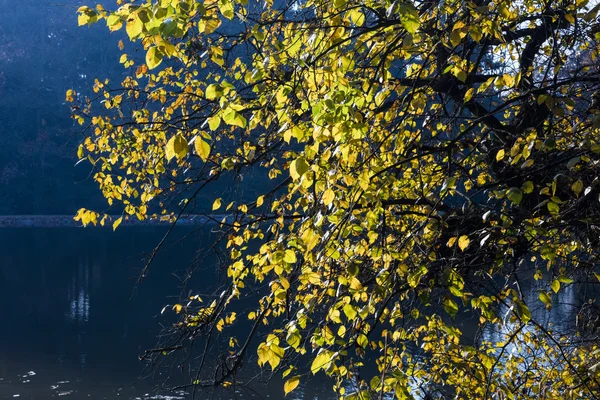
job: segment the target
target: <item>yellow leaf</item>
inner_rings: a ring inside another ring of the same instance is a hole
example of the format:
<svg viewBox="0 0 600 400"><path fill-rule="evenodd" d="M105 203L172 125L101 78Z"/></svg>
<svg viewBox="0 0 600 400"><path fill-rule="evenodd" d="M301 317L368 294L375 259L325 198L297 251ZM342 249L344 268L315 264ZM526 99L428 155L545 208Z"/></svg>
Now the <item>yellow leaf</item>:
<svg viewBox="0 0 600 400"><path fill-rule="evenodd" d="M170 139L167 144L165 153L168 161L175 157L180 160L187 155L189 148L186 140L181 134L177 134Z"/></svg>
<svg viewBox="0 0 600 400"><path fill-rule="evenodd" d="M458 245L461 251L463 251L469 246L470 240L467 235L462 235L458 240Z"/></svg>
<svg viewBox="0 0 600 400"><path fill-rule="evenodd" d="M222 119L218 116L213 116L207 119L207 120L209 127L212 131L214 131L219 127L221 120Z"/></svg>
<svg viewBox="0 0 600 400"><path fill-rule="evenodd" d="M458 237L452 237L448 240L447 245L447 247L453 247L455 245L457 238Z"/></svg>
<svg viewBox="0 0 600 400"><path fill-rule="evenodd" d="M335 194L333 190L329 188L324 192L322 200L325 206L329 206L333 201L335 198Z"/></svg>
<svg viewBox="0 0 600 400"><path fill-rule="evenodd" d="M198 136L197 135L194 145L196 152L204 162L208 159L210 152L211 149L209 144L203 140Z"/></svg>
<svg viewBox="0 0 600 400"><path fill-rule="evenodd" d="M287 380L284 385L284 389L285 395L286 395L296 389L299 384L300 380L300 376L294 376Z"/></svg>
<svg viewBox="0 0 600 400"><path fill-rule="evenodd" d="M346 316L350 322L351 321L354 320L357 314L355 307L350 304L345 304L343 308L343 311Z"/></svg>
<svg viewBox="0 0 600 400"><path fill-rule="evenodd" d="M287 263L294 264L292 263L296 263L297 260L295 252L292 250L289 249L285 251L285 252L283 260Z"/></svg>
<svg viewBox="0 0 600 400"><path fill-rule="evenodd" d="M159 49L155 46L149 48L146 54L145 60L147 65L149 69L153 69L157 67L162 61L163 59L163 54L158 50Z"/></svg>
<svg viewBox="0 0 600 400"><path fill-rule="evenodd" d="M500 161L504 159L505 155L505 150L503 149L501 149L497 152L496 157L496 161Z"/></svg>
<svg viewBox="0 0 600 400"><path fill-rule="evenodd" d="M213 211L219 209L221 206L221 198L217 198L214 202L212 208Z"/></svg>
<svg viewBox="0 0 600 400"><path fill-rule="evenodd" d="M360 334L356 340L357 345L365 349L369 341L365 334Z"/></svg>
<svg viewBox="0 0 600 400"><path fill-rule="evenodd" d="M175 310L178 314L182 311L183 307L181 304L176 304L173 306L173 310Z"/></svg>
<svg viewBox="0 0 600 400"><path fill-rule="evenodd" d="M75 91L71 89L70 89L66 91L66 101L71 102L75 101L74 100Z"/></svg>
<svg viewBox="0 0 600 400"><path fill-rule="evenodd" d="M123 219L123 217L122 217L118 218L118 219L114 221L113 226L113 230L116 230L117 228L121 223Z"/></svg>
<svg viewBox="0 0 600 400"><path fill-rule="evenodd" d="M309 166L306 161L304 157L299 157L290 163L290 167L289 168L290 174L293 180L298 180L309 168Z"/></svg>
<svg viewBox="0 0 600 400"><path fill-rule="evenodd" d="M332 361L331 353L323 348L312 362L311 367L311 373L315 374L322 369L328 369Z"/></svg>
<svg viewBox="0 0 600 400"><path fill-rule="evenodd" d="M471 88L465 93L464 100L465 103L470 101L472 98L475 92L475 88Z"/></svg>
<svg viewBox="0 0 600 400"><path fill-rule="evenodd" d="M223 88L221 85L217 84L210 84L206 89L205 93L205 97L210 100L214 100L223 95Z"/></svg>
<svg viewBox="0 0 600 400"><path fill-rule="evenodd" d="M126 26L126 31L128 35L131 40L135 39L141 33L143 29L143 24L139 17L135 14L132 14L127 21Z"/></svg>
<svg viewBox="0 0 600 400"><path fill-rule="evenodd" d="M206 34L210 34L214 32L221 24L221 22L220 18L204 17L206 18L201 18L198 24L199 31L204 33Z"/></svg>
<svg viewBox="0 0 600 400"><path fill-rule="evenodd" d="M534 160L532 159L528 159L521 165L521 169L525 169L530 167L533 166L534 162Z"/></svg>

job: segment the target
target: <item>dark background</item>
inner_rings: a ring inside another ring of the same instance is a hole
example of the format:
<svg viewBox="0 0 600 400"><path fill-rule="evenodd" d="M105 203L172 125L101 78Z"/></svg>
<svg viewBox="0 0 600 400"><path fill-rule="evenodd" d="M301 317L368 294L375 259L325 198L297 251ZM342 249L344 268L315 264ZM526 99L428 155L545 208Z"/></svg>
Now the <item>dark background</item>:
<svg viewBox="0 0 600 400"><path fill-rule="evenodd" d="M62 0L55 2L44 0L22 0L18 2L0 0L0 157L0 215L29 214L74 214L79 207L103 209L106 204L91 177L90 163L81 163L75 167L77 147L83 138L82 128L70 118L70 108L65 99L65 91L71 88L84 94L89 93L96 77L120 80L125 71L119 60L118 42L123 33L110 33L102 23L90 26L78 27L76 9L82 5L94 6L93 2L81 0ZM107 6L114 6L114 2L108 1Z"/></svg>

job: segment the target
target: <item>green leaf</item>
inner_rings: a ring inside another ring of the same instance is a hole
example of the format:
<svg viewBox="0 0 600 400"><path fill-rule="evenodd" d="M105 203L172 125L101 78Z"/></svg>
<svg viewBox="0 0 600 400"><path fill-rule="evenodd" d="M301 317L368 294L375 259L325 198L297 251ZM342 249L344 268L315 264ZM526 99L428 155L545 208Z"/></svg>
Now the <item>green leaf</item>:
<svg viewBox="0 0 600 400"><path fill-rule="evenodd" d="M315 358L312 363L310 368L312 373L315 374L322 369L328 369L331 364L332 360L332 353L322 348L319 353Z"/></svg>
<svg viewBox="0 0 600 400"><path fill-rule="evenodd" d="M534 185L532 181L526 181L521 187L522 192L526 194L528 194L532 193L534 189Z"/></svg>
<svg viewBox="0 0 600 400"><path fill-rule="evenodd" d="M343 311L346 316L350 322L351 321L354 320L357 314L356 308L350 304L348 303L343 306Z"/></svg>
<svg viewBox="0 0 600 400"><path fill-rule="evenodd" d="M206 89L205 93L205 97L210 100L212 100L220 97L223 95L224 89L220 84L210 84Z"/></svg>
<svg viewBox="0 0 600 400"><path fill-rule="evenodd" d="M402 3L399 7L400 19L403 26L410 34L415 33L419 29L420 25L420 21L419 14L416 8L412 4L408 3Z"/></svg>
<svg viewBox="0 0 600 400"><path fill-rule="evenodd" d="M559 211L560 213L560 208L558 204L552 201L548 201L547 206L547 207L549 211L552 215L558 215Z"/></svg>
<svg viewBox="0 0 600 400"><path fill-rule="evenodd" d="M168 161L175 157L179 160L183 158L187 155L189 149L188 144L184 137L180 133L170 138L167 144L166 149L166 156Z"/></svg>
<svg viewBox="0 0 600 400"><path fill-rule="evenodd" d="M527 324L531 319L532 315L529 309L522 301L519 300L515 302L517 312L523 323Z"/></svg>
<svg viewBox="0 0 600 400"><path fill-rule="evenodd" d="M580 194L583 190L583 183L580 178L578 180L574 182L571 186L572 191L574 192L577 197L579 197Z"/></svg>
<svg viewBox="0 0 600 400"><path fill-rule="evenodd" d="M299 384L300 380L300 376L294 376L287 380L284 384L284 389L285 395L286 395L296 389Z"/></svg>
<svg viewBox="0 0 600 400"><path fill-rule="evenodd" d="M544 103L548 97L547 95L543 94L542 94L538 96L537 101L538 105L540 105Z"/></svg>
<svg viewBox="0 0 600 400"><path fill-rule="evenodd" d="M131 41L135 39L142 33L143 27L143 23L137 14L131 14L126 23L126 31Z"/></svg>
<svg viewBox="0 0 600 400"><path fill-rule="evenodd" d="M290 174L293 180L298 180L304 173L308 171L309 167L309 166L304 157L299 157L290 163L290 167L289 168Z"/></svg>
<svg viewBox="0 0 600 400"><path fill-rule="evenodd" d="M177 23L174 19L170 18L163 21L162 22L159 29L160 33L165 37L173 35L176 32L177 28Z"/></svg>
<svg viewBox="0 0 600 400"><path fill-rule="evenodd" d="M234 5L232 1L228 0L219 0L218 3L219 9L222 15L226 18L230 20L232 20L235 14L234 13Z"/></svg>
<svg viewBox="0 0 600 400"><path fill-rule="evenodd" d="M146 54L145 60L147 65L149 69L153 69L157 67L161 63L163 59L163 55L160 51L156 46L154 46L149 48Z"/></svg>
<svg viewBox="0 0 600 400"><path fill-rule="evenodd" d="M194 145L197 155L200 156L203 161L205 161L208 159L210 152L211 149L209 144L203 140L198 136L197 136L195 140Z"/></svg>
<svg viewBox="0 0 600 400"><path fill-rule="evenodd" d="M456 47L457 46L459 45L462 40L462 36L460 31L458 30L454 30L450 35L450 40L452 45Z"/></svg>
<svg viewBox="0 0 600 400"><path fill-rule="evenodd" d="M522 192L519 188L513 187L508 190L507 195L506 195L508 199L516 205L519 205L523 197L523 193Z"/></svg>
<svg viewBox="0 0 600 400"><path fill-rule="evenodd" d="M453 299L449 298L445 298L443 302L443 306L445 311L451 316L453 317L457 314L458 310L458 306L456 302Z"/></svg>
<svg viewBox="0 0 600 400"><path fill-rule="evenodd" d="M223 117L223 121L228 125L237 126L241 128L245 128L246 126L246 119L237 111L232 108L228 108L224 113Z"/></svg>
<svg viewBox="0 0 600 400"><path fill-rule="evenodd" d="M552 281L551 286L552 290L556 293L558 293L560 289L560 281L556 279Z"/></svg>
<svg viewBox="0 0 600 400"><path fill-rule="evenodd" d="M292 264L296 263L297 259L295 252L293 250L287 249L285 252L283 260L287 263Z"/></svg>
<svg viewBox="0 0 600 400"><path fill-rule="evenodd" d="M220 117L215 115L216 116L209 117L207 121L210 129L213 131L216 131L220 125L221 119Z"/></svg>
<svg viewBox="0 0 600 400"><path fill-rule="evenodd" d="M539 295L539 299L545 304L546 304L546 308L551 308L552 304L552 300L550 295L545 291L540 291Z"/></svg>
<svg viewBox="0 0 600 400"><path fill-rule="evenodd" d="M367 347L369 341L368 340L367 336L363 334L361 334L357 337L356 342L361 348L366 348L366 345Z"/></svg>

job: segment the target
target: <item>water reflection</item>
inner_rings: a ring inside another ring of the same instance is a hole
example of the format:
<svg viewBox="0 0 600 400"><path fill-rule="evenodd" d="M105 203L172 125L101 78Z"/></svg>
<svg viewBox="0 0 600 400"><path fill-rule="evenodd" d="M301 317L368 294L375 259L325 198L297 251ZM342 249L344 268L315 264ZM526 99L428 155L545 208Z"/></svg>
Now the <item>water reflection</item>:
<svg viewBox="0 0 600 400"><path fill-rule="evenodd" d="M173 244L166 252L158 257L143 284L134 290L144 252L149 252L164 232L164 227L118 229L115 233L108 229L0 229L0 298L2 325L0 332L0 398L41 399L58 397L72 399L190 399L188 392L162 393L154 391L156 380L138 380L143 366L137 358L145 349L154 347L161 322L166 323L160 313L165 303L174 303L181 286L181 277L194 259L199 241ZM551 311L547 312L537 297L540 289L547 289L548 282L528 282L526 302L531 306L533 317L543 324L563 333L573 332L575 326L563 316L572 314L581 301L577 288L568 285L555 297ZM332 383L319 376L303 379L300 386L287 397L294 400L332 399ZM240 399L258 398L283 399L282 383L274 379L269 390L261 389L259 394L246 389L236 389L235 396ZM505 327L484 329L480 338L493 343L505 340L511 329L509 323ZM478 337L475 317L463 320L465 336ZM210 286L213 276L202 275L202 284ZM355 391L357 386L349 382L346 388L347 394ZM233 397L231 393L220 398L228 399ZM177 239L188 233L183 229ZM165 377L157 374L154 378L160 380Z"/></svg>
<svg viewBox="0 0 600 400"><path fill-rule="evenodd" d="M153 382L140 381L132 388L144 366L137 360L141 349L152 347L160 328L158 316L165 299L178 293L180 281L173 275L188 267L194 255L193 246L176 245L158 259L147 279L134 293L135 282L144 252L148 252L164 232L163 228L137 228L116 231L93 229L28 229L0 230L0 303L2 307L2 328L0 332L0 398L40 399L54 397L78 399L148 398L155 395Z"/></svg>
<svg viewBox="0 0 600 400"><path fill-rule="evenodd" d="M90 299L89 294L89 287L90 275L89 260L83 258L78 266L78 273L72 277L72 283L68 293L68 297L71 305L67 315L70 320L81 323L82 322L87 322L89 318Z"/></svg>

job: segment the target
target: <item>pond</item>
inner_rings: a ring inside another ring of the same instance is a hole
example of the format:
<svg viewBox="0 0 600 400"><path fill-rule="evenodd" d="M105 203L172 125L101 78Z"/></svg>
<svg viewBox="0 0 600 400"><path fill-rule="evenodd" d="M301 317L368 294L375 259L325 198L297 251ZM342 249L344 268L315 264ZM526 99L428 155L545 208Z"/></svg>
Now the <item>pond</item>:
<svg viewBox="0 0 600 400"><path fill-rule="evenodd" d="M142 284L136 284L145 258L164 235L168 227L123 226L117 230L94 228L0 228L0 305L1 309L0 348L0 399L42 399L47 398L88 399L188 399L192 395L182 390L175 393L158 390L157 383L165 381L166 375L177 381L177 369L153 370L138 359L144 350L155 347L162 326L174 320L160 313L165 305L177 303L186 269L197 260L197 249L208 242L207 232L196 232L185 240L179 240L198 228L191 226L177 228L168 244L155 260ZM318 374L312 381L304 383L289 399L332 399L331 383ZM541 307L533 312L541 318L544 313L547 323L564 320L565 315L573 313L575 288L569 288L550 313L545 314ZM271 385L252 391L238 391L234 398L284 398L281 382L273 381ZM206 264L198 285L209 289L217 277L211 272L211 260L199 260ZM477 334L477 324L473 318L467 318L461 323L464 336L474 338ZM495 341L502 339L496 331L483 332L484 339ZM531 304L535 303L537 289L533 286L528 289ZM196 398L229 399L233 394L220 396L201 395Z"/></svg>
<svg viewBox="0 0 600 400"><path fill-rule="evenodd" d="M53 398L80 399L182 399L191 397L183 391L173 393L157 390L156 385L162 378L159 371L155 376L144 379L150 372L138 358L144 350L155 346L162 324L168 323L168 319L160 313L166 303L177 303L183 271L195 260L198 237L170 245L157 257L143 284L136 285L144 259L168 228L160 227L121 227L115 233L110 229L48 228L18 228L0 229L0 304L1 308L0 349L0 399L38 399ZM300 398L325 399L331 388L329 382L312 382L297 394ZM281 384L273 384L258 395L248 392L238 392L237 398L283 398ZM195 228L185 227L175 231L173 237L180 238Z"/></svg>

